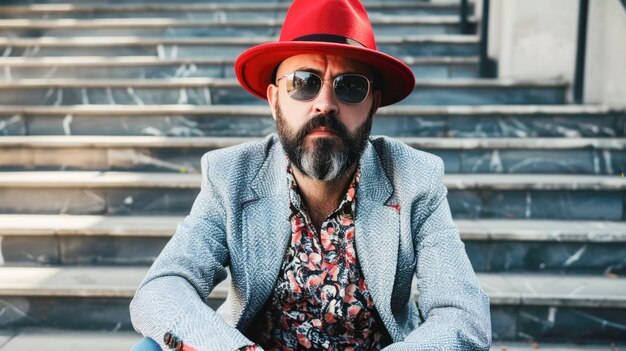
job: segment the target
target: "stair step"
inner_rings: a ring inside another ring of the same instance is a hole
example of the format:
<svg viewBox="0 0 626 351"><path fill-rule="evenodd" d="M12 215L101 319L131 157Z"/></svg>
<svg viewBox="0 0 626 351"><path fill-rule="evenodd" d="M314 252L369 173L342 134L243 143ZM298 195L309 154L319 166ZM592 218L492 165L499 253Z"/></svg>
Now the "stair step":
<svg viewBox="0 0 626 351"><path fill-rule="evenodd" d="M112 37L106 36L82 37L67 38L45 37L35 38L0 38L0 49L3 57L32 57L101 56L117 57L124 56L152 56L162 58L197 58L210 57L233 58L237 56L246 49L259 44L276 41L277 37L211 37L177 38L122 36ZM377 36L377 46L379 50L397 56L413 55L420 56L477 56L479 39L476 35L395 35L395 36Z"/></svg>
<svg viewBox="0 0 626 351"><path fill-rule="evenodd" d="M608 342L595 344L583 343L576 344L570 343L546 343L542 342L540 343L532 340L527 342L495 342L492 344L491 351L516 351L535 350L540 349L546 351L618 351L626 348L625 345Z"/></svg>
<svg viewBox="0 0 626 351"><path fill-rule="evenodd" d="M26 215L12 215L0 214L0 236L107 236L152 237L169 238L174 232L178 223L183 220L185 216L134 216L130 217L120 216ZM590 221L506 220L467 220L459 219L454 222L458 226L462 240L483 241L491 240L514 241L557 242L574 242L619 243L626 242L626 222Z"/></svg>
<svg viewBox="0 0 626 351"><path fill-rule="evenodd" d="M45 351L81 351L88 350L93 351L128 350L143 337L133 331L90 331L32 328L24 328L14 331L8 331L4 343L0 335L0 351L40 350ZM490 351L520 351L541 349L547 351L614 351L623 350L626 346L619 344L606 343L593 345L564 343L556 344L552 343L522 342L494 342Z"/></svg>
<svg viewBox="0 0 626 351"><path fill-rule="evenodd" d="M26 6L0 6L0 18L43 18L50 19L70 17L75 19L84 18L99 18L114 17L119 18L132 17L203 18L213 18L217 19L238 16L256 18L283 17L290 4L286 3L273 3L181 3L174 6L170 3L158 4L117 4L105 6L89 5L45 4ZM399 2L363 1L370 17L393 14L412 15L458 15L460 10L459 2L432 3L428 2ZM470 13L472 13L473 4L470 4Z"/></svg>
<svg viewBox="0 0 626 351"><path fill-rule="evenodd" d="M624 340L624 335L619 327L625 322L626 297L621 293L626 290L626 279L614 279L598 276L569 276L525 274L483 274L477 274L481 284L490 297L494 338L498 340L511 340L520 339L547 340L555 338L590 341L597 340ZM130 330L127 303L148 268L80 267L1 267L0 277L4 284L0 288L3 303L13 306L3 316L6 328L23 327L58 327L82 329ZM213 308L219 305L227 293L226 284L221 282L208 299ZM52 311L42 308L48 303L54 303L56 308ZM28 319L21 312L22 308L28 308ZM569 323L578 323L582 328L572 328ZM599 322L597 318L608 319L608 323Z"/></svg>
<svg viewBox="0 0 626 351"><path fill-rule="evenodd" d="M86 350L95 351L128 350L143 337L137 333L132 331L97 331L69 330L45 328L19 328L21 329L6 331L4 338L0 333L0 351L17 351L30 350L53 351L82 351Z"/></svg>
<svg viewBox="0 0 626 351"><path fill-rule="evenodd" d="M160 59L152 56L102 57L73 57L22 58L0 58L0 64L4 69L0 76L0 80L8 81L26 79L34 79L44 77L48 79L101 79L105 78L122 79L155 79L189 77L196 78L235 78L234 66L234 58ZM427 79L478 78L478 57L427 57L405 56L400 58L412 69L417 78Z"/></svg>
<svg viewBox="0 0 626 351"><path fill-rule="evenodd" d="M71 188L88 189L127 188L200 189L200 176L196 174L125 172L52 172L0 172L0 189L13 188L21 188L25 189L34 188L40 189ZM533 175L530 180L528 175L506 174L458 174L444 176L444 183L449 190L483 189L488 190L592 190L617 191L626 189L626 178L617 176L565 175Z"/></svg>
<svg viewBox="0 0 626 351"><path fill-rule="evenodd" d="M4 281L0 291L0 296L43 297L86 297L109 298L132 298L137 287L147 272L147 267L125 267L121 268L107 267L0 267L0 280ZM212 298L225 298L227 293L227 284L221 284L211 294Z"/></svg>
<svg viewBox="0 0 626 351"><path fill-rule="evenodd" d="M0 177L0 212L8 213L45 214L97 214L132 215L147 214L154 215L167 213L176 215L188 213L199 189L200 178L198 174L128 172L1 172ZM491 218L533 219L622 220L624 211L623 190L626 186L626 178L618 176L559 175L495 174L454 174L445 176L444 181L450 191L448 197L453 216L459 219Z"/></svg>
<svg viewBox="0 0 626 351"><path fill-rule="evenodd" d="M220 20L193 19L147 18L101 18L84 20L72 18L68 19L43 20L23 19L0 19L0 34L6 37L36 38L44 36L51 37L71 37L76 35L87 36L124 36L135 35L173 37L214 37L235 36L262 37L279 35L283 20L279 19L242 20L238 19ZM370 20L376 36L405 35L409 33L413 35L434 35L461 34L460 20L458 16L410 16L397 15L393 16L372 16ZM469 24L475 26L476 20L470 17Z"/></svg>
<svg viewBox="0 0 626 351"><path fill-rule="evenodd" d="M144 5L154 5L171 4L171 0L4 0L0 7L6 6L27 5L41 6L59 3L74 6L82 5L97 6L112 6L125 4ZM211 3L243 3L243 4L260 2L265 3L281 3L283 0L232 0L228 1L224 0L212 0ZM206 0L185 0L181 3L185 4L206 3ZM394 2L401 2L405 1L410 2L424 2L427 0L394 0ZM375 2L378 0L365 0L364 3ZM455 2L452 0L444 0L444 2Z"/></svg>
<svg viewBox="0 0 626 351"><path fill-rule="evenodd" d="M0 90L12 92L0 94L0 104L18 105L23 104L58 105L95 104L174 104L179 103L201 105L268 104L244 90L235 79L188 78L141 80L115 79L82 80L78 79L27 79L10 82L0 82ZM567 83L560 81L515 81L488 79L459 79L457 80L424 80L416 82L414 91L399 104L406 105L415 104L424 105L539 104L564 104Z"/></svg>
<svg viewBox="0 0 626 351"><path fill-rule="evenodd" d="M161 172L174 171L190 173L198 173L200 169L200 158L207 151L231 146L261 139L252 137L171 137L149 136L5 136L0 138L0 171L7 171L61 171L65 170L98 171L134 171ZM617 175L626 170L626 138L441 138L397 137L397 139L415 148L433 153L443 158L447 173L525 173L594 174ZM375 124L373 130L377 133L378 125L390 123L383 118Z"/></svg>
<svg viewBox="0 0 626 351"><path fill-rule="evenodd" d="M47 29L57 29L80 30L82 34L85 29L138 29L149 28L217 28L230 26L235 27L282 27L282 21L273 19L257 20L234 20L210 21L182 20L163 18L107 18L83 20L69 19L36 20L28 19L0 19L0 30ZM403 25L417 26L422 25L457 25L461 22L458 16L415 16L397 15L392 18L376 17L372 18L371 22L374 27L378 25L386 26ZM477 21L474 17L469 21Z"/></svg>
<svg viewBox="0 0 626 351"><path fill-rule="evenodd" d="M192 174L160 173L107 172L2 172L0 175L0 188L51 188L132 188L136 187L141 188L166 188L199 189L200 185L200 175Z"/></svg>
<svg viewBox="0 0 626 351"><path fill-rule="evenodd" d="M173 105L90 105L56 106L8 105L0 105L0 115L33 115L40 114L62 116L70 115L103 116L131 115L135 116L180 114L185 115L245 115L266 116L271 112L267 106L205 106L177 104ZM517 117L532 116L536 117L557 115L568 117L574 117L582 115L594 116L596 118L606 114L626 114L626 109L597 105L513 105L449 106L399 106L395 105L381 108L377 112L377 116L436 116L441 118L447 116L474 117L505 116L509 115Z"/></svg>
<svg viewBox="0 0 626 351"><path fill-rule="evenodd" d="M139 38L131 36L96 36L92 37L86 36L79 36L71 38L63 38L42 36L37 38L0 38L0 46L23 47L37 46L42 47L97 47L132 46L154 46L158 45L195 46L241 44L253 46L278 40L278 36L258 37L249 38L245 37L191 38L174 38L152 37ZM377 38L377 45L400 44L404 43L413 45L418 44L440 43L445 44L479 44L479 37L475 35L432 35L428 36L404 35L402 36L382 36Z"/></svg>
<svg viewBox="0 0 626 351"><path fill-rule="evenodd" d="M478 277L483 288L489 296L493 305L547 306L557 307L626 308L626 297L623 293L626 289L626 279L620 278L609 278L601 276L571 276L540 274L497 274L477 273Z"/></svg>
<svg viewBox="0 0 626 351"><path fill-rule="evenodd" d="M234 79L192 78L181 77L174 79L152 79L148 80L114 79L83 80L79 79L26 79L9 82L0 82L0 89L56 88L120 88L133 87L157 89L162 88L187 88L210 87L238 87L239 83ZM448 81L430 80L417 80L415 86L417 88L470 88L474 89L487 88L496 88L501 89L521 87L526 88L530 87L559 88L567 88L567 82L558 80L541 80L529 81L486 79L475 79L471 80L452 80Z"/></svg>
<svg viewBox="0 0 626 351"><path fill-rule="evenodd" d="M170 137L148 136L65 136L57 135L53 136L4 136L0 138L0 144L3 148L48 149L105 149L128 148L152 148L161 149L192 148L211 149L224 148L247 142L261 141L263 138L249 137ZM434 138L412 137L398 137L394 139L420 149L461 149L465 150L484 149L535 149L539 150L548 149L595 149L622 150L626 148L626 138L573 138L569 139L555 138Z"/></svg>
<svg viewBox="0 0 626 351"><path fill-rule="evenodd" d="M114 8L128 6L151 6L160 7L172 5L171 0L77 0L5 0L0 7L17 8L27 5L36 8L45 8L49 6L55 8L61 5L80 8L85 7L99 7L110 6ZM274 4L280 4L285 2L281 0L272 0L262 1L252 0L248 1L242 0L234 0L229 2L218 0L209 1L203 0L183 0L179 3L184 6L192 6L197 3L199 7L208 3L218 5L224 3L239 4L242 6L252 6L257 3ZM396 4L405 3L430 3L430 0L391 0L390 3ZM442 4L459 4L458 0L436 0L435 3ZM381 0L363 0L364 5L380 3ZM470 0L471 5L475 0ZM17 5L22 2L22 6Z"/></svg>
<svg viewBox="0 0 626 351"><path fill-rule="evenodd" d="M0 236L49 236L53 235L62 236L123 236L146 237L162 237L169 238L175 230L177 223L185 218L181 216L137 216L127 217L105 216L83 216L61 215L0 215Z"/></svg>
<svg viewBox="0 0 626 351"><path fill-rule="evenodd" d="M205 65L234 64L235 58L211 58L171 59L167 58L163 59L151 56L123 56L119 57L77 56L69 56L67 57L40 57L36 58L8 57L0 58L0 65L15 68L39 68L62 67L87 67L91 68L108 67L157 66L180 65L188 64ZM478 57L461 57L447 56L435 57L406 56L398 58L410 65L478 64Z"/></svg>
<svg viewBox="0 0 626 351"><path fill-rule="evenodd" d="M171 0L87 0L3 0L2 4L0 4L0 7L8 6L13 7L17 5L25 6L26 5L43 6L57 3L74 6L114 6L127 4L134 5L164 5L171 4ZM257 3L283 3L283 0L211 0L210 3L238 3L242 4ZM427 3L430 1L424 0L393 0L394 3L406 2L409 3ZM184 0L181 4L202 4L207 3L207 0ZM458 1L452 0L447 0L439 1L436 2L447 3L458 3ZM365 0L364 4L380 2L378 0Z"/></svg>
<svg viewBox="0 0 626 351"><path fill-rule="evenodd" d="M626 279L595 276L576 276L516 274L478 274L482 286L490 297L491 305L492 334L494 340L538 340L542 342L553 341L581 341L585 342L602 341L623 341L625 337L623 332L626 316L621 310L624 306L624 295Z"/></svg>
<svg viewBox="0 0 626 351"><path fill-rule="evenodd" d="M626 224L622 222L591 221L503 220L466 220L458 219L454 222L459 228L460 234L475 271L480 272L546 272L550 273L626 275ZM176 229L176 225L182 220L183 216L83 216L61 215L0 215L0 262L11 265L150 265L158 255Z"/></svg>
<svg viewBox="0 0 626 351"><path fill-rule="evenodd" d="M107 79L91 80L69 79L31 79L17 80L13 82L4 82L0 83L0 88L6 89L11 88L50 87L76 88L78 87L95 88L110 87L115 88L133 86L153 88L159 88L172 86L177 87L201 87L208 86L225 87L237 86L238 82L234 79L190 78L181 77L183 78L171 79L134 80L128 79ZM418 80L415 84L417 88L434 87L486 88L529 87L535 86L544 87L555 87L562 88L567 86L567 82L559 80L530 80L526 81L520 80L488 79L475 79L473 80L455 80L449 81L427 80Z"/></svg>
<svg viewBox="0 0 626 351"><path fill-rule="evenodd" d="M182 105L88 105L58 106L0 106L0 133L7 135L142 135L168 136L216 136L261 137L275 131L275 125L268 106L222 105ZM626 118L626 110L609 108L601 106L518 106L412 106L386 107L379 110L374 120L373 133L401 137L415 137L494 138L561 137L573 138L586 137L626 137L623 126Z"/></svg>

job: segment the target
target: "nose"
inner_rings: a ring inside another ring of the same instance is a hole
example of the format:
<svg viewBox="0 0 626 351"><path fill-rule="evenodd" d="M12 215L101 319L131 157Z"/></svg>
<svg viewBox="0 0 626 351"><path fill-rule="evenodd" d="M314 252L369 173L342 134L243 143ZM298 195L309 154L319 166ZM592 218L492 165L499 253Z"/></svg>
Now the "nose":
<svg viewBox="0 0 626 351"><path fill-rule="evenodd" d="M316 114L320 114L337 113L339 108L337 99L334 92L333 85L332 81L324 82L318 95L314 100L314 108Z"/></svg>

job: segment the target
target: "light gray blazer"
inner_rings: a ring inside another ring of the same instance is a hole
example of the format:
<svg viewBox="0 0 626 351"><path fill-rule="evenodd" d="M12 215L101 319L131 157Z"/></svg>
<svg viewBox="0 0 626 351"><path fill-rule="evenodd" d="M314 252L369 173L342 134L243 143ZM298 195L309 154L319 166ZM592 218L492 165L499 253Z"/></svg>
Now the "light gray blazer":
<svg viewBox="0 0 626 351"><path fill-rule="evenodd" d="M277 136L273 134L262 141L209 152L202 157L202 187L190 213L178 226L175 234L151 267L130 305L132 323L137 331L157 341L165 351L163 336L167 331L199 350L233 350L252 343L243 335L272 292L291 235L287 179L286 174L287 160ZM394 343L384 350L488 350L491 342L489 299L480 287L451 216L443 182L443 163L440 158L385 137L372 137L361 159L361 177L357 190L355 234L357 256L377 310ZM227 267L232 278L227 300L217 313L207 305L207 298L215 286L227 277ZM419 297L416 305L411 295L411 281L416 275Z"/></svg>

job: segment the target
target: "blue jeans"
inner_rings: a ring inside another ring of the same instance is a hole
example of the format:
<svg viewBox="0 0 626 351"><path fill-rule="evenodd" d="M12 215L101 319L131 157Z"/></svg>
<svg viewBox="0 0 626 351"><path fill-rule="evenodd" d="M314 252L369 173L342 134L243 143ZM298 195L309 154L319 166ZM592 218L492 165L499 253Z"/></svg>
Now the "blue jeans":
<svg viewBox="0 0 626 351"><path fill-rule="evenodd" d="M133 346L133 348L129 351L162 351L162 350L158 344L150 338L146 337L145 337Z"/></svg>

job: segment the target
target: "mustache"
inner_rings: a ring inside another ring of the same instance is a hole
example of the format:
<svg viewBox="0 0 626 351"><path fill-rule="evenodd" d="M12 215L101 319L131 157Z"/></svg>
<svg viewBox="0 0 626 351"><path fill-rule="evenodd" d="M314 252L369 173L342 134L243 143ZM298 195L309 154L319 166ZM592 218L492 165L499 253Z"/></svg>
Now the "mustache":
<svg viewBox="0 0 626 351"><path fill-rule="evenodd" d="M336 117L333 113L328 114L321 114L317 115L309 120L305 125L301 127L296 136L296 140L300 141L304 139L306 135L315 129L320 127L324 127L328 129L332 132L342 137L348 136L348 131L346 127Z"/></svg>

